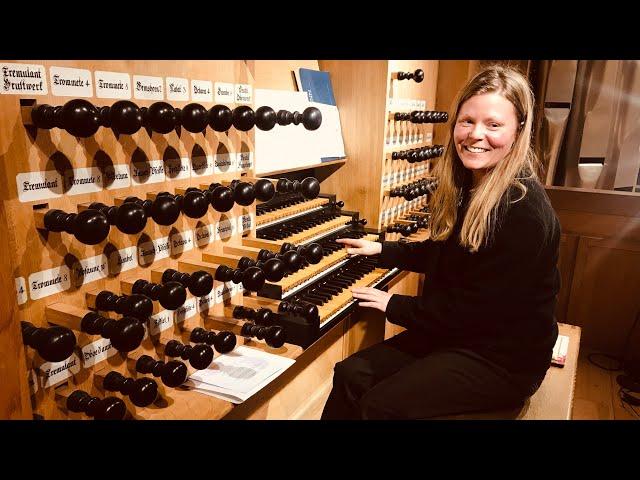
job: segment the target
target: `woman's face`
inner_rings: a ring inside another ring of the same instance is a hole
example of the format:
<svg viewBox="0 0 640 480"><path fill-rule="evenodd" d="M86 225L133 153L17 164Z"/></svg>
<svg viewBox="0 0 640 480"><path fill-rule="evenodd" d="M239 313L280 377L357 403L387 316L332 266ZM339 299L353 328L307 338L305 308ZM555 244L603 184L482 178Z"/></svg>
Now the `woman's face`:
<svg viewBox="0 0 640 480"><path fill-rule="evenodd" d="M493 93L472 96L461 106L454 129L454 140L457 152L465 168L471 170L475 177L481 177L507 155L515 141L518 124L516 112L512 103L500 94Z"/></svg>

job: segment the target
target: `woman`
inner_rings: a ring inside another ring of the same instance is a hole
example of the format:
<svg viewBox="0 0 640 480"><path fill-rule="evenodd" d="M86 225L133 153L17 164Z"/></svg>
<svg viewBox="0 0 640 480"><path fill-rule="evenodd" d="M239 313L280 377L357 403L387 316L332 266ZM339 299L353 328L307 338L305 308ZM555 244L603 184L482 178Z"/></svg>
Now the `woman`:
<svg viewBox="0 0 640 480"><path fill-rule="evenodd" d="M536 174L537 160L531 146L534 99L527 81L520 73L506 67L492 66L475 75L457 96L446 153L435 169L438 185L430 200L430 240L412 243L388 242L380 243L342 238L349 254L381 255L381 265L427 274L421 298L388 293L372 288L353 288L353 295L364 306L384 311L388 320L408 330L356 354L335 365L333 389L325 406L322 419L418 419L519 406L538 389L547 371L558 332L553 313L560 282L557 264L561 227Z"/></svg>

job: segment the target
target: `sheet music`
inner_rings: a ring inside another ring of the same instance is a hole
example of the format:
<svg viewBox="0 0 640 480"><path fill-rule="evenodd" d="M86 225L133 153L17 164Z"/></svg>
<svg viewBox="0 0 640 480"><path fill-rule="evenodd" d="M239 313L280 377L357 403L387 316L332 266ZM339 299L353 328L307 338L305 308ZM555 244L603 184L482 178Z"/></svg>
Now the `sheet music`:
<svg viewBox="0 0 640 480"><path fill-rule="evenodd" d="M236 403L240 403L245 400L264 387L293 364L295 360L244 346L238 346L231 352L218 356L207 369L200 370L191 375L184 385L191 389Z"/></svg>

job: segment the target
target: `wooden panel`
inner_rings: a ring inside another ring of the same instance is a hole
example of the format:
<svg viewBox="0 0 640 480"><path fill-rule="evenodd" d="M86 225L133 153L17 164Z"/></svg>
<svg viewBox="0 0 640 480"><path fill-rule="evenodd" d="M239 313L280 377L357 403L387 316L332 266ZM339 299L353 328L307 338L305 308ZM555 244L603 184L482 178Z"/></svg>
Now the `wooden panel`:
<svg viewBox="0 0 640 480"><path fill-rule="evenodd" d="M615 239L605 239L582 237L579 242L569 302L567 319L570 323L583 327L583 342L590 347L614 354L621 354L626 339L640 306L640 243Z"/></svg>
<svg viewBox="0 0 640 480"><path fill-rule="evenodd" d="M578 188L546 186L545 189L555 209L559 211L566 210L604 215L613 215L629 217L640 217L640 193L634 192L624 192Z"/></svg>
<svg viewBox="0 0 640 480"><path fill-rule="evenodd" d="M297 72L299 68L305 68L319 71L318 60L256 60L246 62L255 79L255 88L296 91L300 88L298 87L293 72Z"/></svg>
<svg viewBox="0 0 640 480"><path fill-rule="evenodd" d="M322 193L335 193L345 204L345 209L359 211L360 217L368 220L370 226L375 228L380 214L382 162L383 154L387 80L387 61L339 61L319 60L320 70L329 71L339 112L346 154L349 160L328 178L322 181Z"/></svg>
<svg viewBox="0 0 640 480"><path fill-rule="evenodd" d="M575 262L576 255L579 237L575 235L562 234L560 243L558 269L559 269L561 281L561 287L557 299L555 314L557 321L562 322L566 322L567 312Z"/></svg>
<svg viewBox="0 0 640 480"><path fill-rule="evenodd" d="M344 342L343 353L344 359L355 353L368 347L383 341L385 330L385 317L383 313L375 309L362 307L358 307L350 317L348 321L345 325L346 329Z"/></svg>

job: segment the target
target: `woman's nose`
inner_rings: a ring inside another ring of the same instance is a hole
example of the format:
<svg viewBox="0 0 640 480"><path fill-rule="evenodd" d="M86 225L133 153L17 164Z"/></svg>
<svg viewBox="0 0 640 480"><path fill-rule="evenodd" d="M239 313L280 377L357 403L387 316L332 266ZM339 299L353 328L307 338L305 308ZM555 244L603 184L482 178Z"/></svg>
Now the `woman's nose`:
<svg viewBox="0 0 640 480"><path fill-rule="evenodd" d="M477 123L469 130L468 135L468 137L474 139L480 139L484 138L485 132L484 127L481 123Z"/></svg>

